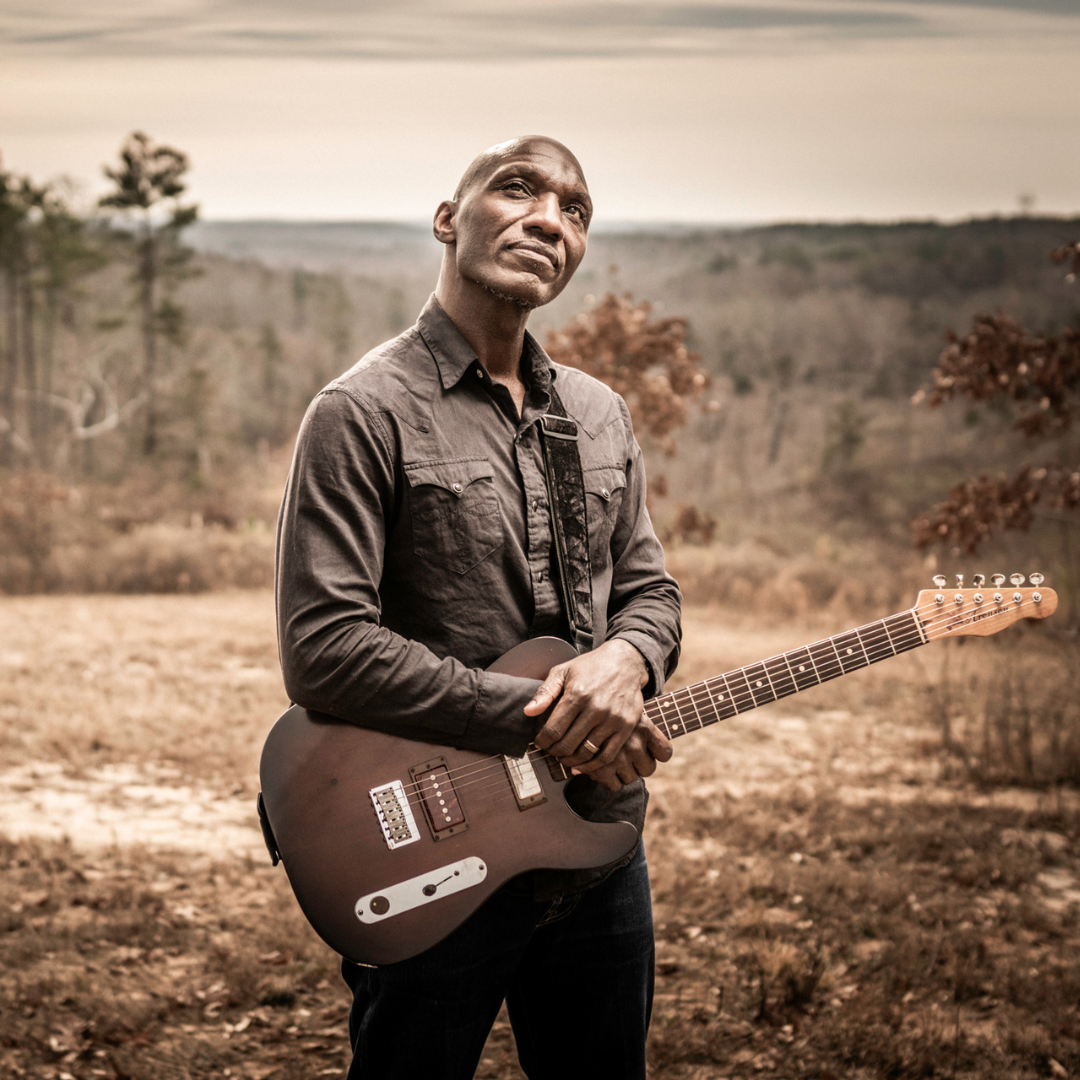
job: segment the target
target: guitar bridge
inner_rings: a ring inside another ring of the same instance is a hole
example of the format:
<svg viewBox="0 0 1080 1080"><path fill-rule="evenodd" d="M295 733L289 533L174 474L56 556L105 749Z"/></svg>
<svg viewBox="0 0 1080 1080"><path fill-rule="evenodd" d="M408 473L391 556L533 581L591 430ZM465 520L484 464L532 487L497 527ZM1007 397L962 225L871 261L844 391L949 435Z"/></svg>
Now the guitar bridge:
<svg viewBox="0 0 1080 1080"><path fill-rule="evenodd" d="M392 850L416 841L420 839L420 834L403 785L399 780L394 781L369 790L369 794L388 847Z"/></svg>

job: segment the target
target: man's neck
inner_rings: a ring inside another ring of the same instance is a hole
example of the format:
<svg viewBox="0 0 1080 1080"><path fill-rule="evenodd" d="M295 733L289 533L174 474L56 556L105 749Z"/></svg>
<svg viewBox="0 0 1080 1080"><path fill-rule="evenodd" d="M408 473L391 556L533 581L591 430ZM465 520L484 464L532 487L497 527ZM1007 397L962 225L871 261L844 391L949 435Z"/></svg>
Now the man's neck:
<svg viewBox="0 0 1080 1080"><path fill-rule="evenodd" d="M442 275L434 294L443 309L475 352L481 363L494 380L506 384L514 394L515 384L520 385L520 366L526 325L531 310L495 294L472 282L456 276L447 281L447 275Z"/></svg>

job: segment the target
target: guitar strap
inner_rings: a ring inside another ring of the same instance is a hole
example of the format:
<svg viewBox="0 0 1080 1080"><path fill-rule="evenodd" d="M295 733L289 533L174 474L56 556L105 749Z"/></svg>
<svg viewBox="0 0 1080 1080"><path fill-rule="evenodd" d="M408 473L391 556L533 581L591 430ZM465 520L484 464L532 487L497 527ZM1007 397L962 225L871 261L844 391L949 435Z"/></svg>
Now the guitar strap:
<svg viewBox="0 0 1080 1080"><path fill-rule="evenodd" d="M578 424L569 417L554 386L551 386L549 410L539 421L548 495L555 545L561 598L570 629L572 644L579 654L589 651L593 644L593 616L586 498L578 444Z"/></svg>

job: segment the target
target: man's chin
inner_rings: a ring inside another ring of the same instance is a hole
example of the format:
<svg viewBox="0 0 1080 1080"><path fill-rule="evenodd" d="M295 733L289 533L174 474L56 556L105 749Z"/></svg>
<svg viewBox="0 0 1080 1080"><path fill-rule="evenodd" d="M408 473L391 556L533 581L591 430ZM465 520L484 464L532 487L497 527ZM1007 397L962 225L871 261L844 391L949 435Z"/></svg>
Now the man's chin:
<svg viewBox="0 0 1080 1080"><path fill-rule="evenodd" d="M486 292L502 301L530 311L546 304L555 298L559 290L554 290L542 281L530 276L508 280L501 280L495 275L464 275L467 279Z"/></svg>

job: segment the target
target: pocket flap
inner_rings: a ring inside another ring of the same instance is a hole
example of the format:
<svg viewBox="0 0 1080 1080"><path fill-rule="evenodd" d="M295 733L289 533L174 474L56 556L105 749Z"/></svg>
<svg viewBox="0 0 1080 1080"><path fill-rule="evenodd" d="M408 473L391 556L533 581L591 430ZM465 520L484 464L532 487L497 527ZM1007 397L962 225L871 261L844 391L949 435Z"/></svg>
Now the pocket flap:
<svg viewBox="0 0 1080 1080"><path fill-rule="evenodd" d="M456 461L428 462L405 466L405 474L411 487L426 485L438 486L460 497L468 486L478 479L494 479L494 471L487 459L465 459Z"/></svg>
<svg viewBox="0 0 1080 1080"><path fill-rule="evenodd" d="M588 492L594 494L607 501L618 491L626 487L626 477L623 469L615 467L610 467L589 469L583 473L584 488Z"/></svg>

